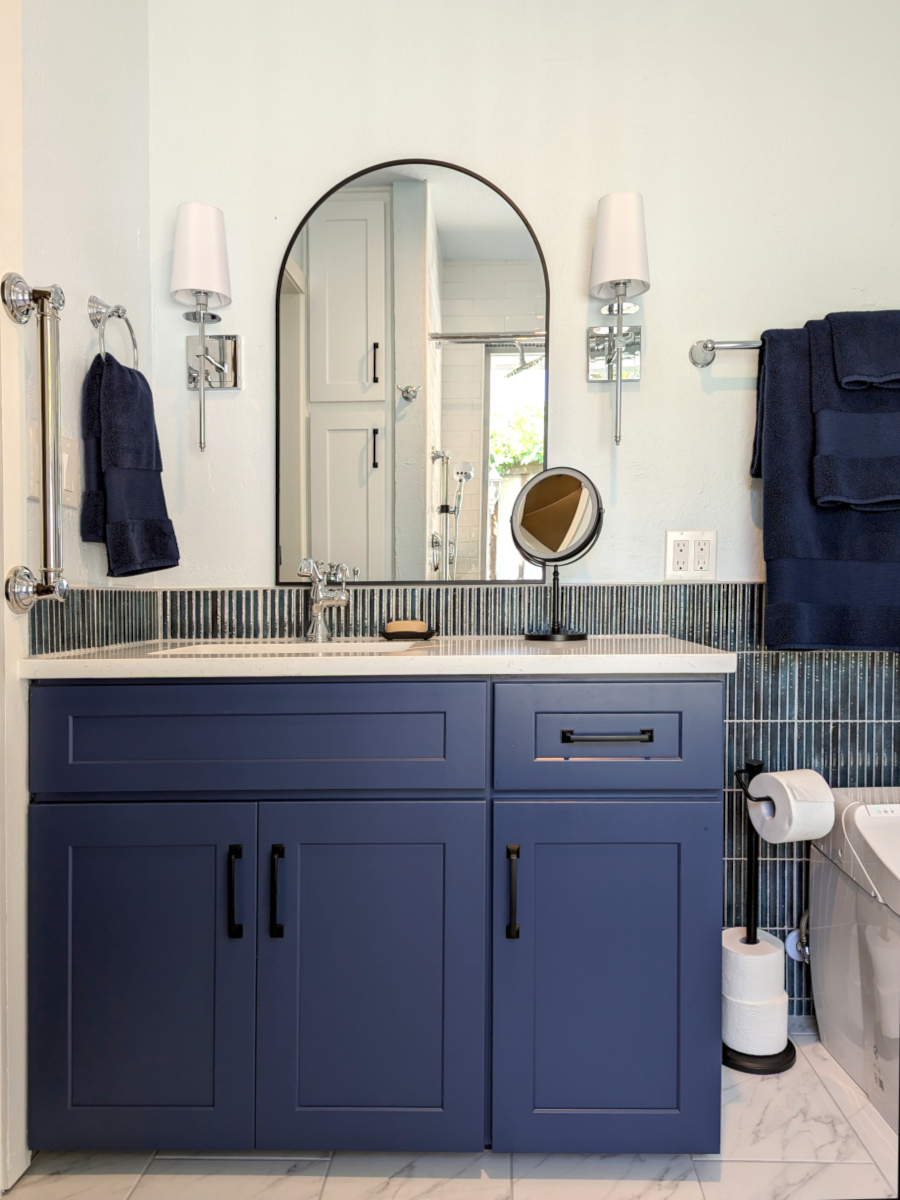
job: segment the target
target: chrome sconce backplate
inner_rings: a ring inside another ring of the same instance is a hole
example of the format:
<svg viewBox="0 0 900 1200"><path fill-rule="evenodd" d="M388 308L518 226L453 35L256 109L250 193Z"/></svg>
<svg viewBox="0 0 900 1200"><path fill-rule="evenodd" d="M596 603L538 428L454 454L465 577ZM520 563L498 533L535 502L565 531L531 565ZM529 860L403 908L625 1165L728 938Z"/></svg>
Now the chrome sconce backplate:
<svg viewBox="0 0 900 1200"><path fill-rule="evenodd" d="M205 358L206 386L213 390L239 390L242 386L241 372L242 368L240 335L207 333ZM187 336L187 346L188 390L199 390L199 362L201 353L200 336ZM206 312L207 321L213 317L218 321L218 315ZM194 319L195 313L184 314L186 318Z"/></svg>
<svg viewBox="0 0 900 1200"><path fill-rule="evenodd" d="M588 381L607 381L616 379L615 326L610 326L588 328L587 332L588 350ZM636 325L625 326L622 331L625 344L623 348L623 380L639 380L641 376L641 327ZM636 305L625 306L636 309Z"/></svg>

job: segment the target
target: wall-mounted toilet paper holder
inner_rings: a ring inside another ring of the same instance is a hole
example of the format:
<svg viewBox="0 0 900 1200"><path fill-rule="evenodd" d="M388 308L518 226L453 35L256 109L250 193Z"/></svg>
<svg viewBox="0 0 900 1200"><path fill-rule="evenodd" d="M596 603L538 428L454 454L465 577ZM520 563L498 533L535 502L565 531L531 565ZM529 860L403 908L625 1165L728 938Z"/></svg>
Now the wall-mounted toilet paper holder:
<svg viewBox="0 0 900 1200"><path fill-rule="evenodd" d="M758 944L759 908L759 851L760 837L748 816L747 823L747 868L745 874L745 910L746 944ZM789 1038L783 1050L775 1054L755 1055L734 1050L723 1042L723 1064L734 1069L750 1074L775 1074L789 1069L796 1061L796 1050ZM744 767L734 770L734 776L747 801L759 802L770 798L751 796L748 784L764 770L762 760L746 759Z"/></svg>

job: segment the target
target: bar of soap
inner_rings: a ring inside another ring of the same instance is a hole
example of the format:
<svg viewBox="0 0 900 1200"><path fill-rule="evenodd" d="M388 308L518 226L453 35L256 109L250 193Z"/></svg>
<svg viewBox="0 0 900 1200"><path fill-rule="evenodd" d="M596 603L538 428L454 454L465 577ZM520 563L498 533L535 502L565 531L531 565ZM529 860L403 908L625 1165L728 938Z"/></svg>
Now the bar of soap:
<svg viewBox="0 0 900 1200"><path fill-rule="evenodd" d="M392 621L388 621L385 626L385 632L390 633L423 633L427 632L427 627L425 622L420 620L396 620Z"/></svg>

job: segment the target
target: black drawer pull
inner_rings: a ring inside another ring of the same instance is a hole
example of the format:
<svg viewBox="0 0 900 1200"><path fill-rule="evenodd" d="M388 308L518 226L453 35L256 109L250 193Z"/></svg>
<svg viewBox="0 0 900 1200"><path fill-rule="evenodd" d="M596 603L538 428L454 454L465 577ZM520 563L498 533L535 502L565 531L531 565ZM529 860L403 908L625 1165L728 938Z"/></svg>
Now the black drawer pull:
<svg viewBox="0 0 900 1200"><path fill-rule="evenodd" d="M374 341L373 346L373 383L378 383L379 381L377 371L377 354L379 347L379 343Z"/></svg>
<svg viewBox="0 0 900 1200"><path fill-rule="evenodd" d="M506 927L506 938L511 939L518 939L520 935L519 925L517 923L517 867L521 845L516 844L507 846L507 857L509 861L509 923Z"/></svg>
<svg viewBox="0 0 900 1200"><path fill-rule="evenodd" d="M377 446L378 428L373 428L373 455L372 468L377 469L379 465L377 459Z"/></svg>
<svg viewBox="0 0 900 1200"><path fill-rule="evenodd" d="M269 930L270 938L284 938L284 925L277 922L278 897L278 860L285 858L285 846L281 844L273 844L271 848L270 864Z"/></svg>
<svg viewBox="0 0 900 1200"><path fill-rule="evenodd" d="M636 733L612 734L577 734L570 730L560 730L560 742L566 744L589 743L652 743L654 739L654 730L643 729Z"/></svg>
<svg viewBox="0 0 900 1200"><path fill-rule="evenodd" d="M231 844L228 850L228 861L227 884L228 893L227 908L228 938L239 939L243 937L243 924L236 923L235 902L235 864L237 860L242 858L242 844Z"/></svg>

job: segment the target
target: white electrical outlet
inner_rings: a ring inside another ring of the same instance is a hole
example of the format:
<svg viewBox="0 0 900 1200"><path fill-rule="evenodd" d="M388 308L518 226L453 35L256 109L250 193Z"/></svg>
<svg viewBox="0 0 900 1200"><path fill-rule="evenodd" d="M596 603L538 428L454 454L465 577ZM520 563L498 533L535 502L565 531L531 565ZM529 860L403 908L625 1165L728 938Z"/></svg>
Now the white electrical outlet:
<svg viewBox="0 0 900 1200"><path fill-rule="evenodd" d="M716 579L716 557L717 535L716 530L667 530L664 580L688 582Z"/></svg>
<svg viewBox="0 0 900 1200"><path fill-rule="evenodd" d="M41 483L42 475L40 430L38 424L30 423L28 427L29 457L29 484L28 499L35 500L40 500L41 494Z"/></svg>
<svg viewBox="0 0 900 1200"><path fill-rule="evenodd" d="M61 499L64 506L77 509L80 505L79 495L78 446L77 440L63 437L61 441L61 460L62 490ZM42 463L42 450L40 427L36 424L29 424L29 486L28 499L41 500Z"/></svg>

